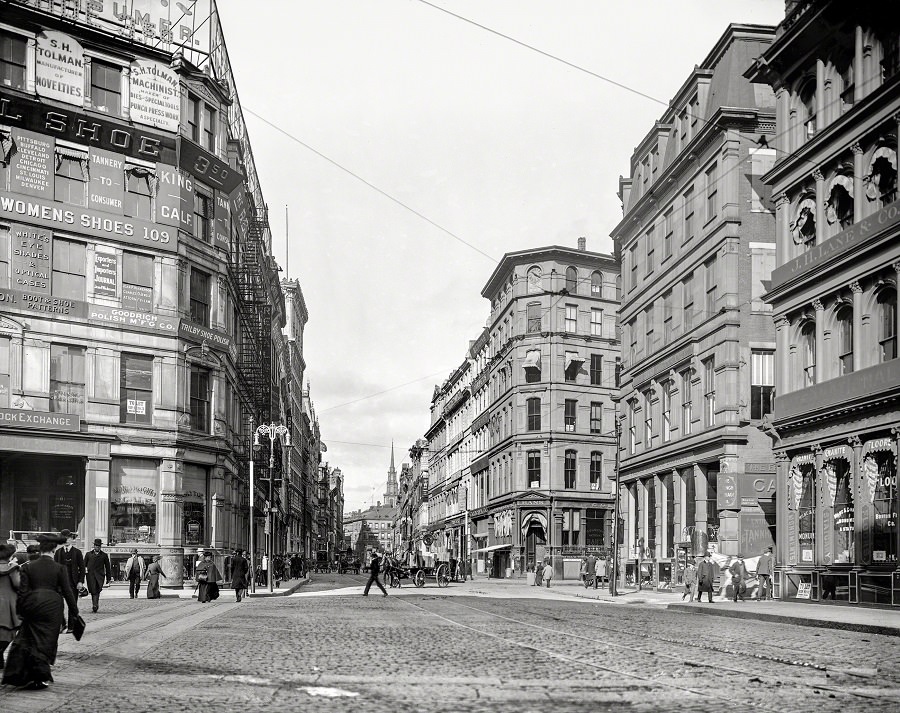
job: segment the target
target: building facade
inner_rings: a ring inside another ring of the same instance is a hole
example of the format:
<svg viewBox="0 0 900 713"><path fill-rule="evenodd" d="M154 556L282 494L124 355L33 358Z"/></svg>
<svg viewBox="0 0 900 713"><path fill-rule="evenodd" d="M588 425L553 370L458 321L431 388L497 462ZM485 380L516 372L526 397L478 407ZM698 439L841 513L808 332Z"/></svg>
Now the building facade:
<svg viewBox="0 0 900 713"><path fill-rule="evenodd" d="M897 358L897 284L900 267L900 207L897 202L897 142L900 111L900 23L876 5L789 1L774 42L747 71L747 77L773 88L777 99L777 162L766 177L777 203L776 265L766 299L772 306L777 332L776 396L771 430L778 463L778 534L776 594L784 598L876 605L900 605L898 558L897 448L900 431L900 362Z"/></svg>
<svg viewBox="0 0 900 713"><path fill-rule="evenodd" d="M51 3L4 2L0 31L0 514L0 531L22 545L41 531L70 529L83 549L100 537L116 568L134 546L147 556L160 553L167 576L163 586L179 587L192 570L197 548L215 549L218 557L233 547L248 547L250 521L258 523L257 542L263 542L263 495L257 488L256 517L250 518L249 471L251 425L285 418L290 406L281 393L279 338L286 317L265 207L214 2L197 2L198 28L160 0L139 21L122 23L109 2L90 11ZM285 523L286 498L281 498L278 518ZM180 47L172 37L191 38Z"/></svg>
<svg viewBox="0 0 900 713"><path fill-rule="evenodd" d="M761 299L774 262L774 210L760 180L775 158L759 137L774 135L774 95L741 76L747 65L771 44L775 28L732 24L689 77L632 155L630 176L619 180L624 217L612 234L623 268L620 320L623 334L623 361L619 399L622 416L620 474L624 536L620 553L626 580L665 589L679 585L686 560L710 549L728 555L755 555L774 542L774 465L770 439L758 428L772 409L775 337L770 307Z"/></svg>

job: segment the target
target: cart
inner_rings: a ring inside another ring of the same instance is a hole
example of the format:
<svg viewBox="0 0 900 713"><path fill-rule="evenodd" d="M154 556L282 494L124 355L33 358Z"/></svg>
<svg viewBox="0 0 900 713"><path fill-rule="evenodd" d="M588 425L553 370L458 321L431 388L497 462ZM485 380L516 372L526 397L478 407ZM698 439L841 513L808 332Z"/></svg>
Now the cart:
<svg viewBox="0 0 900 713"><path fill-rule="evenodd" d="M403 579L410 579L416 588L424 587L427 580L433 578L439 588L447 587L451 580L449 563L436 561L431 565L420 563L409 565L405 565L391 559L386 564L384 571L385 578L390 587L400 587Z"/></svg>

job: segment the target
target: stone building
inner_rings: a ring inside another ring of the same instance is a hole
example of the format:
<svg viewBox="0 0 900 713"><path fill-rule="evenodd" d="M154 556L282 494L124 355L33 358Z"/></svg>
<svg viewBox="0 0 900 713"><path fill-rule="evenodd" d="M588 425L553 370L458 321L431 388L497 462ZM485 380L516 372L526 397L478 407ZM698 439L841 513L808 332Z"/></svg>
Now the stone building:
<svg viewBox="0 0 900 713"><path fill-rule="evenodd" d="M771 46L749 68L745 76L775 91L777 112L776 164L765 177L776 200L776 265L766 299L773 309L777 333L776 397L771 432L777 457L778 527L776 594L782 598L900 606L898 555L897 449L900 432L900 362L897 358L897 285L900 266L900 206L897 202L897 142L900 111L900 21L878 4L790 1Z"/></svg>
<svg viewBox="0 0 900 713"><path fill-rule="evenodd" d="M624 216L611 234L622 263L621 327L623 356L619 401L622 416L620 481L624 524L623 556L626 579L665 589L679 584L686 559L710 549L728 555L757 553L774 542L773 459L770 440L759 428L772 405L775 342L770 307L762 299L774 260L774 207L760 179L775 159L765 140L775 132L774 96L767 88L752 84L741 75L751 61L764 52L774 38L774 27L730 25L703 61L696 66L633 153L629 177L619 179Z"/></svg>

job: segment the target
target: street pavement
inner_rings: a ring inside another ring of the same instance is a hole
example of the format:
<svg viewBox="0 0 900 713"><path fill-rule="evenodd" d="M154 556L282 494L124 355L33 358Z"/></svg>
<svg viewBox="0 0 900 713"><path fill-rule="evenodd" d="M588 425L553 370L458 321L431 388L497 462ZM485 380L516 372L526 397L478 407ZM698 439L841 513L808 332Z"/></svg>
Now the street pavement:
<svg viewBox="0 0 900 713"><path fill-rule="evenodd" d="M900 637L720 616L700 616L667 608L673 597L659 602L647 592L640 601L629 594L613 602L575 597L575 587L533 588L521 581L478 580L439 589L432 581L419 590L405 584L385 599L377 589L361 598L364 575L315 575L292 596L202 604L187 598L154 600L107 597L98 614L84 613L89 628L81 642L62 636L53 685L41 693L0 687L0 711L7 713L103 711L190 711L204 709L247 711L429 711L516 711L660 711L664 710L871 711L900 710Z"/></svg>

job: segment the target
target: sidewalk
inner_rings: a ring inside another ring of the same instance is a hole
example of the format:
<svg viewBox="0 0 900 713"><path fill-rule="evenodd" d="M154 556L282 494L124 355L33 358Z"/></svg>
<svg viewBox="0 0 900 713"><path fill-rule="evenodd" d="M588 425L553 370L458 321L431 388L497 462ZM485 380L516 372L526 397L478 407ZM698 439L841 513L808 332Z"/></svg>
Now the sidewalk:
<svg viewBox="0 0 900 713"><path fill-rule="evenodd" d="M256 587L256 594L248 594L247 598L254 599L270 597L288 596L310 581L309 577L301 579L294 579L281 582L279 587L270 593L266 587ZM196 590L193 584L185 582L184 588L179 590L160 587L161 599L187 599L196 598ZM115 582L103 590L102 598L122 599L129 598L129 582ZM220 587L220 600L235 600L235 591L229 587ZM146 598L146 582L143 582L138 598Z"/></svg>
<svg viewBox="0 0 900 713"><path fill-rule="evenodd" d="M581 582L573 580L559 581L553 580L551 584L551 591L576 598L596 600L614 604L637 604L664 607L669 611L687 614L727 617L842 630L891 636L900 636L900 610L824 604L772 601L757 602L750 600L736 603L724 597L716 597L713 604L706 602L699 604L681 600L681 592L659 592L652 590L620 589L616 598L609 595L608 586L596 590L584 588ZM493 587L526 588L530 586L525 578L511 579L490 579L481 576L474 581L482 586Z"/></svg>

